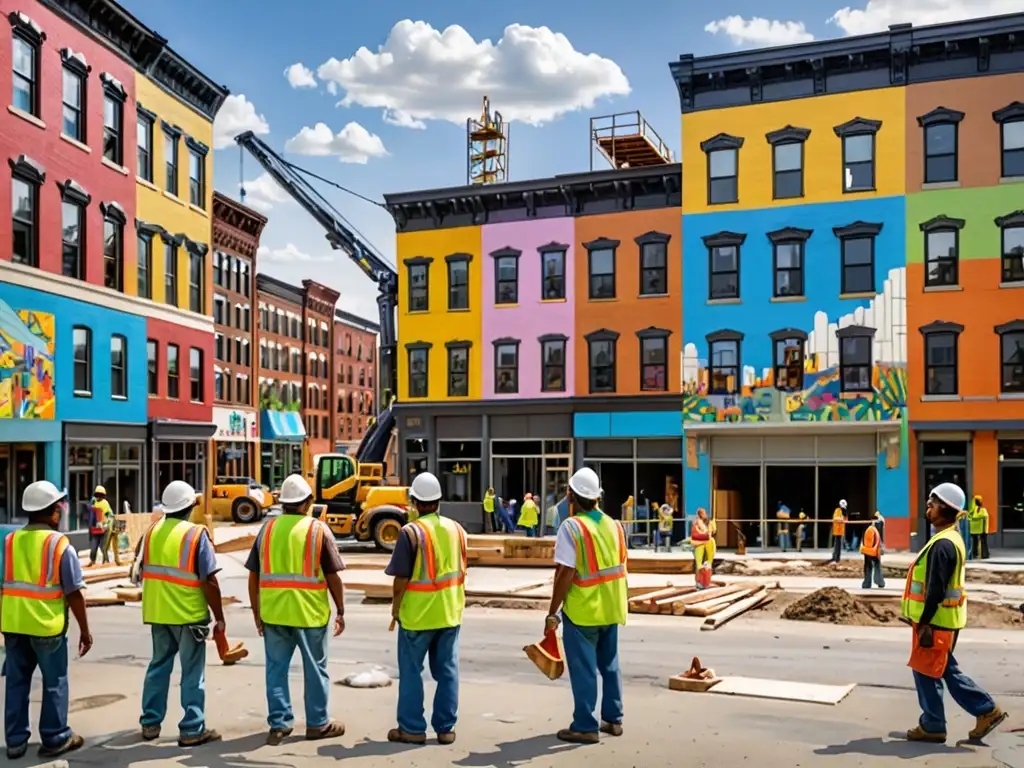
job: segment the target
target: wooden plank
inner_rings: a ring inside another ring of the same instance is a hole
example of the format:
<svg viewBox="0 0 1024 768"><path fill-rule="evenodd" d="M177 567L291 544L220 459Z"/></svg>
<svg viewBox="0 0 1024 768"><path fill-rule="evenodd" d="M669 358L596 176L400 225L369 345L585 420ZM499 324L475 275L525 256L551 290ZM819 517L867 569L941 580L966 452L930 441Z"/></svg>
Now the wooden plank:
<svg viewBox="0 0 1024 768"><path fill-rule="evenodd" d="M84 581L87 585L110 580L127 578L129 573L129 565L124 566L102 567L95 569L88 568L83 570L83 577Z"/></svg>
<svg viewBox="0 0 1024 768"><path fill-rule="evenodd" d="M677 602L683 605L691 605L701 603L736 593L744 590L752 586L748 584L737 584L718 588L695 591L678 598L666 598L658 602L659 605L665 603L673 603Z"/></svg>
<svg viewBox="0 0 1024 768"><path fill-rule="evenodd" d="M257 537L257 533L249 533L251 534L242 535L214 545L214 549L216 553L225 553L243 551L251 549Z"/></svg>
<svg viewBox="0 0 1024 768"><path fill-rule="evenodd" d="M697 679L686 678L682 675L677 675L669 678L668 684L670 689L675 691L696 692L706 692L721 682L723 678Z"/></svg>
<svg viewBox="0 0 1024 768"><path fill-rule="evenodd" d="M732 605L715 615L708 617L700 628L705 631L713 631L745 612L773 600L773 596L762 590Z"/></svg>
<svg viewBox="0 0 1024 768"><path fill-rule="evenodd" d="M763 586L759 587L751 587L745 590L708 601L703 602L693 605L685 606L685 614L705 617L720 612L728 606L764 590Z"/></svg>
<svg viewBox="0 0 1024 768"><path fill-rule="evenodd" d="M142 592L141 588L133 587L116 587L111 590L117 597L125 602L140 602L142 598Z"/></svg>
<svg viewBox="0 0 1024 768"><path fill-rule="evenodd" d="M92 607L109 606L124 605L126 602L115 594L104 594L92 596L86 594L86 605Z"/></svg>
<svg viewBox="0 0 1024 768"><path fill-rule="evenodd" d="M716 694L802 702L835 706L848 696L851 691L855 688L855 684L843 685L828 685L794 682L778 680L736 677L727 677L708 692Z"/></svg>
<svg viewBox="0 0 1024 768"><path fill-rule="evenodd" d="M629 597L629 603L646 603L652 600L656 600L675 595L689 594L697 590L691 586L683 587L667 586L664 588L648 591Z"/></svg>

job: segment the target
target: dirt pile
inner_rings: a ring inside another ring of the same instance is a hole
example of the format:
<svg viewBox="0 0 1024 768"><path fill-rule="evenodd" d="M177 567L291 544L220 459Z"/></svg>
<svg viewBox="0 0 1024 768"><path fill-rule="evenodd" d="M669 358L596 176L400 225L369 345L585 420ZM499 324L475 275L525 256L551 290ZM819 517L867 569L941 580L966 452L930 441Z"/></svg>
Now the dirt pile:
<svg viewBox="0 0 1024 768"><path fill-rule="evenodd" d="M788 606L782 613L782 619L860 626L873 626L883 624L889 624L898 620L899 613L886 605L876 605L871 602L858 599L844 590L836 587L826 587L807 595Z"/></svg>

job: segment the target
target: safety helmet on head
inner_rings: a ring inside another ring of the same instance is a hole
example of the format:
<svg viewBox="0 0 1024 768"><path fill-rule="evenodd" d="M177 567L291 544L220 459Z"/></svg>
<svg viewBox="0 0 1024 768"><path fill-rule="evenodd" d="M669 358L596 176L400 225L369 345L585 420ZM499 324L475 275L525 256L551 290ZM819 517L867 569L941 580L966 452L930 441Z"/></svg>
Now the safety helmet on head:
<svg viewBox="0 0 1024 768"><path fill-rule="evenodd" d="M46 509L65 498L66 494L50 482L45 480L34 482L27 486L22 495L22 507L26 513L38 512Z"/></svg>
<svg viewBox="0 0 1024 768"><path fill-rule="evenodd" d="M313 492L308 482L300 474L291 474L285 478L282 484L279 495L279 502L283 504L287 504L291 505L300 504L313 496Z"/></svg>
<svg viewBox="0 0 1024 768"><path fill-rule="evenodd" d="M175 480L168 484L164 490L161 499L161 509L166 514L175 514L189 509L195 505L198 495L194 488L186 482L179 480Z"/></svg>
<svg viewBox="0 0 1024 768"><path fill-rule="evenodd" d="M964 491L957 484L946 482L938 485L931 491L931 495L933 495L948 506L958 511L965 509L966 499Z"/></svg>
<svg viewBox="0 0 1024 768"><path fill-rule="evenodd" d="M839 504L840 508L845 509L847 508L847 500L843 499L839 501Z"/></svg>
<svg viewBox="0 0 1024 768"><path fill-rule="evenodd" d="M598 500L603 492L600 486L600 481L596 473L588 467L584 467L573 474L569 481L569 487L575 495L588 500Z"/></svg>
<svg viewBox="0 0 1024 768"><path fill-rule="evenodd" d="M442 497L442 492L440 484L436 476L429 472L421 472L415 476L410 487L409 493L413 500L425 503L429 503L440 501Z"/></svg>
<svg viewBox="0 0 1024 768"><path fill-rule="evenodd" d="M93 494L94 496L98 495L102 495L107 496L107 491L103 485L97 485L94 490Z"/></svg>
<svg viewBox="0 0 1024 768"><path fill-rule="evenodd" d="M526 493L524 496L524 501L530 501L534 498L533 497L531 493Z"/></svg>

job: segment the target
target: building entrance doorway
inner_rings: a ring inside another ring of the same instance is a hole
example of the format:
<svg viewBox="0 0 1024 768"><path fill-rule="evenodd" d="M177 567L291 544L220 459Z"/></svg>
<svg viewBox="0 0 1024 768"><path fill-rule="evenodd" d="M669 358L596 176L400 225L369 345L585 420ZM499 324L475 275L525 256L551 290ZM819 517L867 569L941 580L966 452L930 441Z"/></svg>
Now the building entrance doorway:
<svg viewBox="0 0 1024 768"><path fill-rule="evenodd" d="M802 511L809 519L813 519L816 507L816 468L812 466L767 466L765 475L766 501L767 545L781 547L782 543L780 534L786 524L777 522L780 503L789 508L790 520L787 527L789 534L788 549L814 548L818 546L814 523L799 525L799 516Z"/></svg>

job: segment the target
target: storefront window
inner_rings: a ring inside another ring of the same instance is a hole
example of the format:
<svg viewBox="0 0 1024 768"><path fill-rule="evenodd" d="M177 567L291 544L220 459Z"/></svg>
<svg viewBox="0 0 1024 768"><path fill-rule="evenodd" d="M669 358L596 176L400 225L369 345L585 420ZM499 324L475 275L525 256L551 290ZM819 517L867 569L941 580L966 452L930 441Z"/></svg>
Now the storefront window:
<svg viewBox="0 0 1024 768"><path fill-rule="evenodd" d="M205 491L206 442L160 441L156 443L156 456L154 460L154 472L155 484L152 495L157 498L171 481L184 480L199 492Z"/></svg>
<svg viewBox="0 0 1024 768"><path fill-rule="evenodd" d="M115 514L129 512L148 512L152 510L142 507L142 443L112 442L99 444L70 444L67 449L67 462L69 477L68 531L84 530L89 525L89 505L96 486L101 484L106 489L111 507Z"/></svg>
<svg viewBox="0 0 1024 768"><path fill-rule="evenodd" d="M1019 531L1024 530L1024 440L1001 440L998 444L1000 467L999 490L999 508L1002 531L1012 530Z"/></svg>
<svg viewBox="0 0 1024 768"><path fill-rule="evenodd" d="M283 481L289 474L302 472L302 443L263 441L261 451L261 477L262 483L273 489L280 488Z"/></svg>
<svg viewBox="0 0 1024 768"><path fill-rule="evenodd" d="M216 475L221 476L246 477L254 477L248 442L216 442Z"/></svg>
<svg viewBox="0 0 1024 768"><path fill-rule="evenodd" d="M481 441L440 440L438 444L438 467L445 500L453 502L482 502L481 475Z"/></svg>

